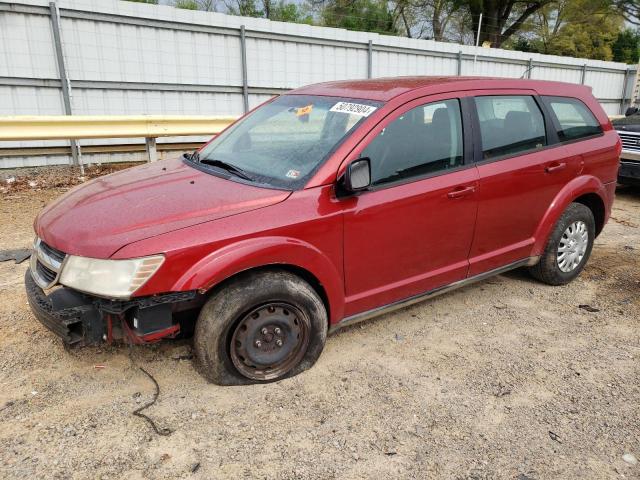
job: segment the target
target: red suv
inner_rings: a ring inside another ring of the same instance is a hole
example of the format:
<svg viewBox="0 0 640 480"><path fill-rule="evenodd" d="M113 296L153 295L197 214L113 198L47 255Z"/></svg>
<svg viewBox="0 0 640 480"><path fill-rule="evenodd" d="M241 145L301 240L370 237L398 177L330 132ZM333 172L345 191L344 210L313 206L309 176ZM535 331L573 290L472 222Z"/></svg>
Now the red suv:
<svg viewBox="0 0 640 480"><path fill-rule="evenodd" d="M71 345L120 340L137 344L193 334L198 366L209 381L223 385L288 378L310 367L320 355L329 331L511 269L527 266L535 278L552 285L566 284L577 276L588 260L595 239L608 219L613 200L621 143L603 110L586 87L560 83L512 79L409 77L324 83L301 88L271 100L238 121L194 154L125 170L81 185L49 206L36 218L34 253L25 280L30 304L37 318Z"/></svg>

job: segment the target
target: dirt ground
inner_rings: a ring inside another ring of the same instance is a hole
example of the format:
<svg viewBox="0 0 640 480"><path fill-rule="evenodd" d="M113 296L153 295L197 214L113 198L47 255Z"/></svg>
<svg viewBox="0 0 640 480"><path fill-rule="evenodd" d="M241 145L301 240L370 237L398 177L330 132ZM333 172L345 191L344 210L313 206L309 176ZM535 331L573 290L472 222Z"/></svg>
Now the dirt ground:
<svg viewBox="0 0 640 480"><path fill-rule="evenodd" d="M363 479L447 478L464 479L640 478L640 463L633 465L633 456L640 458L640 190L619 189L611 220L597 241L588 267L576 281L562 288L538 284L522 271L509 273L348 329L330 337L317 365L300 376L273 384L241 387L220 387L208 384L192 368L189 341L173 341L149 347L99 347L66 351L59 340L38 323L28 309L22 283L27 263L0 262L0 478L147 479L166 478ZM0 250L28 246L33 238L31 222L40 208L68 187L43 188L22 183L24 188L6 188L0 194ZM173 430L169 436L160 436L131 412L152 398L155 386L138 367L147 369L160 383L159 401L145 412L162 427ZM588 311L578 305L589 305L599 311Z"/></svg>

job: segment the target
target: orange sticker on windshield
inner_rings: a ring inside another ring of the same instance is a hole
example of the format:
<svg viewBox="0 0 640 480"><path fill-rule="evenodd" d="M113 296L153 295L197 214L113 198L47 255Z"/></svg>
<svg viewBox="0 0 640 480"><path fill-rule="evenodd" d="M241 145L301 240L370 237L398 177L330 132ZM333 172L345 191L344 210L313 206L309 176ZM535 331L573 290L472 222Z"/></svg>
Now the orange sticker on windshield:
<svg viewBox="0 0 640 480"><path fill-rule="evenodd" d="M313 106L311 103L310 105L303 107L297 108L296 111L296 116L301 116L308 115L311 113Z"/></svg>

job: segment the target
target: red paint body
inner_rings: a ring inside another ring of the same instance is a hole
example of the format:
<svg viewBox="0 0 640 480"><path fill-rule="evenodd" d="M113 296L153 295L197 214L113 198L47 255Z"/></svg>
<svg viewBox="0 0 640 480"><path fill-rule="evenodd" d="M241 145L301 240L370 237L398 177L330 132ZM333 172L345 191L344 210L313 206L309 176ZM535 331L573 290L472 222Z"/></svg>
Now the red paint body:
<svg viewBox="0 0 640 480"><path fill-rule="evenodd" d="M65 252L88 257L123 259L162 253L167 257L161 268L134 296L198 289L208 290L236 273L265 265L285 264L307 272L318 280L325 293L332 325L346 317L381 306L540 254L552 227L568 204L586 194L598 199L603 211L599 230L608 218L614 195L620 141L603 110L586 87L561 83L506 79L409 77L394 79L335 82L304 87L289 94L321 95L368 99L386 102L356 129L316 172L303 189L291 192L249 186L199 171L178 160L169 160L122 171L82 185L47 207L34 222L37 235L50 245ZM577 98L586 104L600 122L603 135L567 144L555 144L531 153L490 162L477 161L466 168L344 198L336 198L335 186L350 160L357 158L370 139L401 113L429 101L489 94L553 95Z"/></svg>

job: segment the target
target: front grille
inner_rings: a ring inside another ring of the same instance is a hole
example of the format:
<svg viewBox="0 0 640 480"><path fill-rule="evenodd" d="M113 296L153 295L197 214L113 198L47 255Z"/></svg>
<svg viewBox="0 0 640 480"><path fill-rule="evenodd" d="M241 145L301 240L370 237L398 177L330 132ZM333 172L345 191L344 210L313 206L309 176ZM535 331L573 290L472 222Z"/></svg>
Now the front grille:
<svg viewBox="0 0 640 480"><path fill-rule="evenodd" d="M636 133L625 132L617 131L618 135L619 135L622 142L622 146L623 150L627 150L631 151L640 152L640 133L636 134Z"/></svg>
<svg viewBox="0 0 640 480"><path fill-rule="evenodd" d="M44 289L53 287L57 282L66 255L62 252L48 245L40 239L38 237L34 243L34 250L31 257L31 270L32 276L37 285Z"/></svg>
<svg viewBox="0 0 640 480"><path fill-rule="evenodd" d="M64 253L50 246L43 241L40 241L40 247L44 253L46 253L50 257L57 261L57 262L61 264L65 257Z"/></svg>
<svg viewBox="0 0 640 480"><path fill-rule="evenodd" d="M40 261L36 261L36 271L39 276L49 284L50 284L56 280L57 274L56 272L44 266Z"/></svg>

